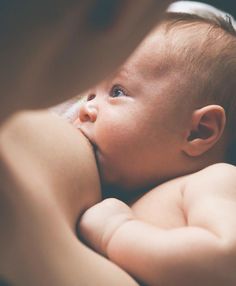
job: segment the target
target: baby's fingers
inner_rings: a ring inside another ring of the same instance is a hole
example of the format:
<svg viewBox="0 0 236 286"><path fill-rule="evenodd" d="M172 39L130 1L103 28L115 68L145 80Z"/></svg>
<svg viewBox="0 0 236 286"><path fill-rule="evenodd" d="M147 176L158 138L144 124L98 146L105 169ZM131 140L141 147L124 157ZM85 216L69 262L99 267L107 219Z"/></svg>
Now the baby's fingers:
<svg viewBox="0 0 236 286"><path fill-rule="evenodd" d="M107 247L112 237L118 228L124 223L129 220L133 218L132 210L124 203L119 200L111 198L113 199L107 199L95 205L86 211L79 222L79 234L85 242L95 250L100 253L106 256Z"/></svg>

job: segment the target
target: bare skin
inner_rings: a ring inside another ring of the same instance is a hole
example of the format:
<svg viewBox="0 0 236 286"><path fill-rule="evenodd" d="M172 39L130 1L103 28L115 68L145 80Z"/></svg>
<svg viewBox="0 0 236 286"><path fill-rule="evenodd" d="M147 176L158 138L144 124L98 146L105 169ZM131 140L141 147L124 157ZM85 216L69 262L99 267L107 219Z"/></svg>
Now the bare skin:
<svg viewBox="0 0 236 286"><path fill-rule="evenodd" d="M215 164L197 173L170 181L153 189L132 205L131 207L116 199L108 199L98 204L87 211L82 218L80 225L80 231L90 246L97 251L107 257L146 285L155 286L184 285L234 286L236 282L235 266L236 262L236 178L236 167L225 164Z"/></svg>
<svg viewBox="0 0 236 286"><path fill-rule="evenodd" d="M98 85L88 90L85 94L85 99L75 112L73 123L77 129L82 131L94 147L103 187L109 190L119 190L123 197L134 196L138 191L142 192L147 191L167 180L194 172L214 163L224 161L225 151L227 140L225 132L226 118L225 112L222 106L213 103L209 103L195 92L195 87L198 83L194 78L194 74L186 71L187 62L181 59L182 42L187 43L192 31L175 30L175 34L170 36L166 31L166 25L164 22L151 32L125 63L113 74ZM196 48L201 39L196 38L189 44ZM178 44L172 42L175 35L179 40ZM178 55L175 50L180 50ZM198 55L196 51L196 59Z"/></svg>
<svg viewBox="0 0 236 286"><path fill-rule="evenodd" d="M75 140L81 141L79 133L68 131L72 139L61 137L65 129L55 129L59 124L52 120L53 124L48 126L48 119L41 121L44 115L38 116L18 116L1 130L1 160L5 183L1 195L1 204L7 208L1 208L3 213L1 224L1 243L3 256L0 265L1 275L14 285L75 285L79 283L93 285L137 285L135 281L123 271L88 249L77 240L75 233L75 217L80 216L85 209L100 200L100 193L98 180L91 175L88 183L84 178L79 179L77 171L81 169L81 173L85 178L81 158L91 151L91 148L84 152L87 147L74 153L79 144L74 144ZM171 285L177 282L188 285L197 281L217 284L221 282L230 286L235 284L235 277L232 269L235 264L234 249L235 241L231 240L230 232L215 232L203 225L195 226L193 221L193 225L186 227L186 218L192 219L188 212L180 214L175 222L175 217L168 216L174 235L169 238L171 249L164 247L168 239L166 228L145 221L145 212L151 210L145 201L140 200L133 206L133 210L118 201L111 201L112 208L103 208L102 215L109 215L113 229L102 227L103 220L100 220L101 230L106 232L105 245L96 243L97 235L94 231L93 216L91 221L82 220L86 229L84 233L88 240L99 246L99 251L107 256L140 280L154 286L158 278L164 283ZM193 229L199 234L204 250L206 245L207 250L203 256L195 250L202 265L209 259L208 268L199 274L196 270L195 260L191 261L187 255L174 256L181 249L185 250L187 243L195 242L195 232L190 240L187 232L185 244L178 234L178 230L186 234L185 230ZM176 195L182 195L182 185L176 184L177 193L170 200L176 207L183 204ZM126 246L137 253L133 256L129 256L131 265L127 266L123 255L126 251ZM176 260L171 258L182 258L177 261L188 269L191 275L184 275L182 267L172 267ZM222 110L214 107L209 114L220 116L224 119ZM90 197L84 194L82 189L86 186L94 191ZM144 259L149 268L142 268L137 258ZM134 239L128 236L130 229L136 234ZM137 249L135 246L137 235L141 238ZM17 134L20 140L16 145L13 134ZM156 267L160 257L163 269ZM223 263L221 268L214 262L218 260ZM217 280L210 274L217 271ZM122 242L123 237L125 243L117 247L116 243ZM95 217L97 221L101 218L99 212ZM217 195L224 204L220 191ZM150 244L154 242L154 248L149 249ZM222 133L222 127L218 132L219 138ZM143 244L145 240L149 242L147 247ZM218 234L224 236L223 243ZM90 183L91 178L95 179L94 184ZM170 271L176 279L170 278ZM90 162L95 167L94 158ZM232 215L231 209L224 207ZM176 249L176 239L180 247ZM11 252L9 246L15 245ZM170 206L163 210L167 213ZM71 203L73 210L68 210ZM68 191L71 187L71 178L72 182L72 191ZM16 244L14 240L16 236L18 240ZM151 252L153 260L149 260ZM70 161L64 162L65 157ZM225 272L227 277L221 276ZM167 194L173 193L166 190ZM214 201L214 197L208 196ZM117 254L119 247L121 252ZM194 205L193 210L198 208ZM140 216L135 218L136 213ZM176 238L173 243L172 237Z"/></svg>
<svg viewBox="0 0 236 286"><path fill-rule="evenodd" d="M1 183L0 200L1 204L0 227L0 276L12 285L22 286L41 285L78 285L78 280L81 285L124 285L137 286L136 282L118 267L86 247L78 239L76 233L76 220L85 210L100 200L100 186L95 161L91 146L81 133L70 125L59 118L46 112L33 113L29 112L16 115L2 127L0 139L1 169Z"/></svg>
<svg viewBox="0 0 236 286"><path fill-rule="evenodd" d="M87 100L82 106L74 123L94 145L103 184L121 189L125 194L133 192L142 186L145 191L151 184L155 188L146 194L130 207L119 200L109 199L102 202L88 210L81 219L79 231L90 246L121 267L138 280L149 286L185 286L194 285L221 286L225 285L234 286L236 282L235 268L236 262L236 167L215 162L224 162L227 143L226 117L224 108L212 100L209 104L205 97L192 93L195 84L202 82L194 81L191 72L185 73L188 61L181 62L180 55L185 52L182 43L187 43L193 49L192 56L198 58L198 45L202 38L194 38L192 43L187 41L192 32L177 27L173 36L167 37L164 23L148 37L114 77L88 91ZM198 30L207 28L199 25Z"/></svg>
<svg viewBox="0 0 236 286"><path fill-rule="evenodd" d="M56 119L42 113L16 115L0 127L0 177L1 181L0 200L1 207L0 234L1 243L0 276L14 285L78 285L79 280L81 284L98 285L137 285L135 281L120 269L82 245L75 236L75 222L83 211L100 199L100 189L95 162L90 145L80 133L69 131L72 141L66 136L62 138L63 130ZM1 85L0 124L11 114L20 109L47 107L68 99L98 82L124 61L145 35L158 21L165 9L171 1L118 1L102 1L98 0L82 1L52 1L37 2L21 1L19 9L17 0L4 3L1 12L1 35L2 43L0 53L1 64L0 69ZM83 266L78 273L78 265ZM63 264L59 262L63 256ZM78 174L79 169L82 178ZM68 157L70 161L64 159Z"/></svg>

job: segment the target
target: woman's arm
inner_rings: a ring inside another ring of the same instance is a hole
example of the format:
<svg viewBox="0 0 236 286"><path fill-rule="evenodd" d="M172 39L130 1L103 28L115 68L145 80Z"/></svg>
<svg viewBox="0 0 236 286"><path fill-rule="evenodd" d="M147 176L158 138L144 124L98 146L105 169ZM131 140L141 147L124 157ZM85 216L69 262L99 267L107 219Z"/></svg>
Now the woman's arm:
<svg viewBox="0 0 236 286"><path fill-rule="evenodd" d="M5 1L0 6L1 36L0 59L0 76L1 82L0 91L1 95L0 108L0 122L14 111L23 109L48 107L64 101L82 92L102 80L124 61L153 26L157 23L165 9L172 0L139 0L135 1L119 0L113 1L95 0L77 1L63 0L59 2L55 0L45 0L33 2L23 0L21 1Z"/></svg>
<svg viewBox="0 0 236 286"><path fill-rule="evenodd" d="M100 191L99 180L96 165L91 146L83 136L73 127L56 116L43 112L29 112L16 115L3 126L0 133L0 153L1 157L0 172L1 183L0 196L0 276L12 285L22 286L43 285L71 286L76 285L137 285L134 280L118 267L89 249L78 240L76 234L76 223L78 216L87 208L100 200Z"/></svg>

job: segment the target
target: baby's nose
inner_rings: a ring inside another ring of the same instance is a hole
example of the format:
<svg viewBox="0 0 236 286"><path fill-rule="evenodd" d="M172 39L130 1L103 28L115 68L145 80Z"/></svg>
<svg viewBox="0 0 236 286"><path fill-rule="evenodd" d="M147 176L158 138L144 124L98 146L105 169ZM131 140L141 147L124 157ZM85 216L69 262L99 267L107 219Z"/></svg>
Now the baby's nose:
<svg viewBox="0 0 236 286"><path fill-rule="evenodd" d="M81 106L81 107L79 111L79 118L81 122L95 122L97 118L98 111L96 106L89 101L85 103Z"/></svg>

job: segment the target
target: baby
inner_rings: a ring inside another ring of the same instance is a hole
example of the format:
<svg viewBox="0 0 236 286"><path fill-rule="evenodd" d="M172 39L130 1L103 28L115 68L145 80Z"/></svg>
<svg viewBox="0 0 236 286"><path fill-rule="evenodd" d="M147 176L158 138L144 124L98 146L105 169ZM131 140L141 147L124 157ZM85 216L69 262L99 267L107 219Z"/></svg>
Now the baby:
<svg viewBox="0 0 236 286"><path fill-rule="evenodd" d="M235 115L236 33L229 18L216 17L209 10L207 18L192 14L172 12L167 14L162 23L148 36L131 57L114 75L97 86L88 91L87 100L81 107L72 123L84 134L93 145L104 190L118 193L123 200L143 192L147 193L129 205L117 199L108 199L94 206L85 213L79 224L79 231L87 243L98 252L107 257L145 285L179 285L236 286L236 167L224 163L234 163L235 158L232 152L235 140L234 127L236 122Z"/></svg>

